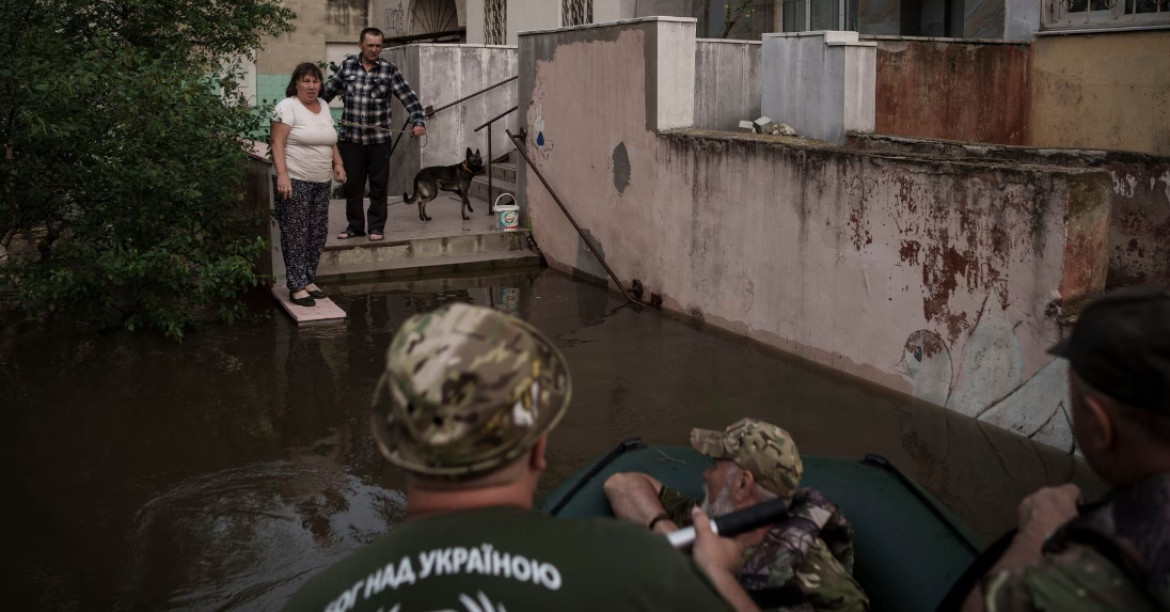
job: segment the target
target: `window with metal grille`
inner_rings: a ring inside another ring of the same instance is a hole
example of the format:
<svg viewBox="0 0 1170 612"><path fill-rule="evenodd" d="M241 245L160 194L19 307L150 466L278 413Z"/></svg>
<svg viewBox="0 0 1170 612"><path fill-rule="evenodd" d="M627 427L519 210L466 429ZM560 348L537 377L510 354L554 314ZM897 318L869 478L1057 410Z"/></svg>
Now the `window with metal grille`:
<svg viewBox="0 0 1170 612"><path fill-rule="evenodd" d="M562 0L562 27L583 25L593 23L593 4L592 0Z"/></svg>
<svg viewBox="0 0 1170 612"><path fill-rule="evenodd" d="M506 44L506 0L486 0L484 6L484 39L486 44L493 45L502 45Z"/></svg>
<svg viewBox="0 0 1170 612"><path fill-rule="evenodd" d="M1043 16L1043 25L1045 29L1073 28L1078 29L1105 29L1113 27L1129 27L1147 25L1170 25L1170 0L1045 0Z"/></svg>

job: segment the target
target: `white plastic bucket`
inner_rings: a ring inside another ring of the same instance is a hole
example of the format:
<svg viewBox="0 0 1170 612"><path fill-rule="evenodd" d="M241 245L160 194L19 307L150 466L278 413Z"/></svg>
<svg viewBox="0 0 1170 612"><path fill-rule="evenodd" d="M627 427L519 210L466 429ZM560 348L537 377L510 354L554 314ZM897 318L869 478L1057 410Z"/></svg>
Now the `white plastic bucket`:
<svg viewBox="0 0 1170 612"><path fill-rule="evenodd" d="M519 219L520 215L519 207L515 203L515 199L513 195L508 193L504 193L497 197L493 206L496 216L498 230L503 231L516 231L520 229ZM502 204L500 203L505 197L510 199L511 204Z"/></svg>

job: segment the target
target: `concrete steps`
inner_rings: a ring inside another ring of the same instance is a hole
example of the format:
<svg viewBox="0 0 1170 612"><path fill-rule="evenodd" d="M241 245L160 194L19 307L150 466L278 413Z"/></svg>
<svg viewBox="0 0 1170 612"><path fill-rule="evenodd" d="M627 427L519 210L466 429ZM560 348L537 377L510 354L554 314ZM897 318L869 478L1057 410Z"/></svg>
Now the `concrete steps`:
<svg viewBox="0 0 1170 612"><path fill-rule="evenodd" d="M472 181L470 196L477 199L494 202L501 194L508 193L515 196L516 192L517 172L517 155L514 151L507 156L506 161L492 163L491 170L492 183L490 193L488 187L488 178L486 174L474 177ZM504 201L511 203L508 198Z"/></svg>
<svg viewBox="0 0 1170 612"><path fill-rule="evenodd" d="M492 165L492 174L495 179L515 183L517 178L517 168L516 163L512 161L506 162L498 162Z"/></svg>
<svg viewBox="0 0 1170 612"><path fill-rule="evenodd" d="M386 240L379 242L361 241L351 245L327 246L318 265L322 268L338 268L386 263L415 259L425 259L459 255L505 253L527 249L527 232L486 232L469 234L396 240Z"/></svg>
<svg viewBox="0 0 1170 612"><path fill-rule="evenodd" d="M338 285L330 291L336 295L344 296L394 292L429 293L441 293L450 291L518 286L526 285L538 272L529 268L499 269L456 272L439 276L427 276L396 278L374 278L367 280L359 280Z"/></svg>
<svg viewBox="0 0 1170 612"><path fill-rule="evenodd" d="M480 175L473 178L470 193L471 197L481 200L494 202L497 197L504 193L508 193L514 196L516 192L516 186L514 182L493 177L490 194L488 188L488 177ZM504 201L510 203L510 200L506 199Z"/></svg>
<svg viewBox="0 0 1170 612"><path fill-rule="evenodd" d="M444 276L459 273L482 272L540 266L542 256L526 249L519 251L449 255L434 257L402 259L333 267L323 265L319 267L317 279L322 283L347 283L383 279L401 279Z"/></svg>
<svg viewBox="0 0 1170 612"><path fill-rule="evenodd" d="M528 249L528 231L502 232L495 229L495 217L487 215L487 201L471 198L474 211L465 222L460 215L461 202L456 195L445 192L428 205L427 211L432 221L418 219L417 205L404 205L399 197L390 200L384 241L373 242L366 237L338 240L335 235L346 227L344 200L332 200L330 210L330 233L318 269L317 280L319 284L338 285L359 282L386 281L399 282L493 273L538 268L542 263L542 256ZM326 291L340 293L339 289L331 286Z"/></svg>

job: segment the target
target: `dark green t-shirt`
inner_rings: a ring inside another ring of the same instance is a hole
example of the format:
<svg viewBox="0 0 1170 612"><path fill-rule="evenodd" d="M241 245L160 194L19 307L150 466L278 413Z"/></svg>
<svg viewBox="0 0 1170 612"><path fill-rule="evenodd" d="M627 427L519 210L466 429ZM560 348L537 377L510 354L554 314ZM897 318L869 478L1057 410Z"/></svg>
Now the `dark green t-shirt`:
<svg viewBox="0 0 1170 612"><path fill-rule="evenodd" d="M665 538L641 527L611 519L556 519L535 511L516 508L488 508L409 520L387 535L311 579L292 598L284 609L335 612L362 610L392 612L510 612L568 610L618 612L642 610L729 611L730 607L688 557L670 547Z"/></svg>

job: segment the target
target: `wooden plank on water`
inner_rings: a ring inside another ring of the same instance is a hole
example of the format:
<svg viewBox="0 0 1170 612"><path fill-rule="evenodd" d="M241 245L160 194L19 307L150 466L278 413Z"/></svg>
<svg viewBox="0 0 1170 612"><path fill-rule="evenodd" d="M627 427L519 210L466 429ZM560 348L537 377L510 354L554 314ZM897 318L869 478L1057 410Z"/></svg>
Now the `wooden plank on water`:
<svg viewBox="0 0 1170 612"><path fill-rule="evenodd" d="M347 314L329 298L317 299L314 307L305 307L294 304L290 301L289 291L286 287L271 287L271 293L289 316L299 325L309 323L333 321L341 321L345 319Z"/></svg>

